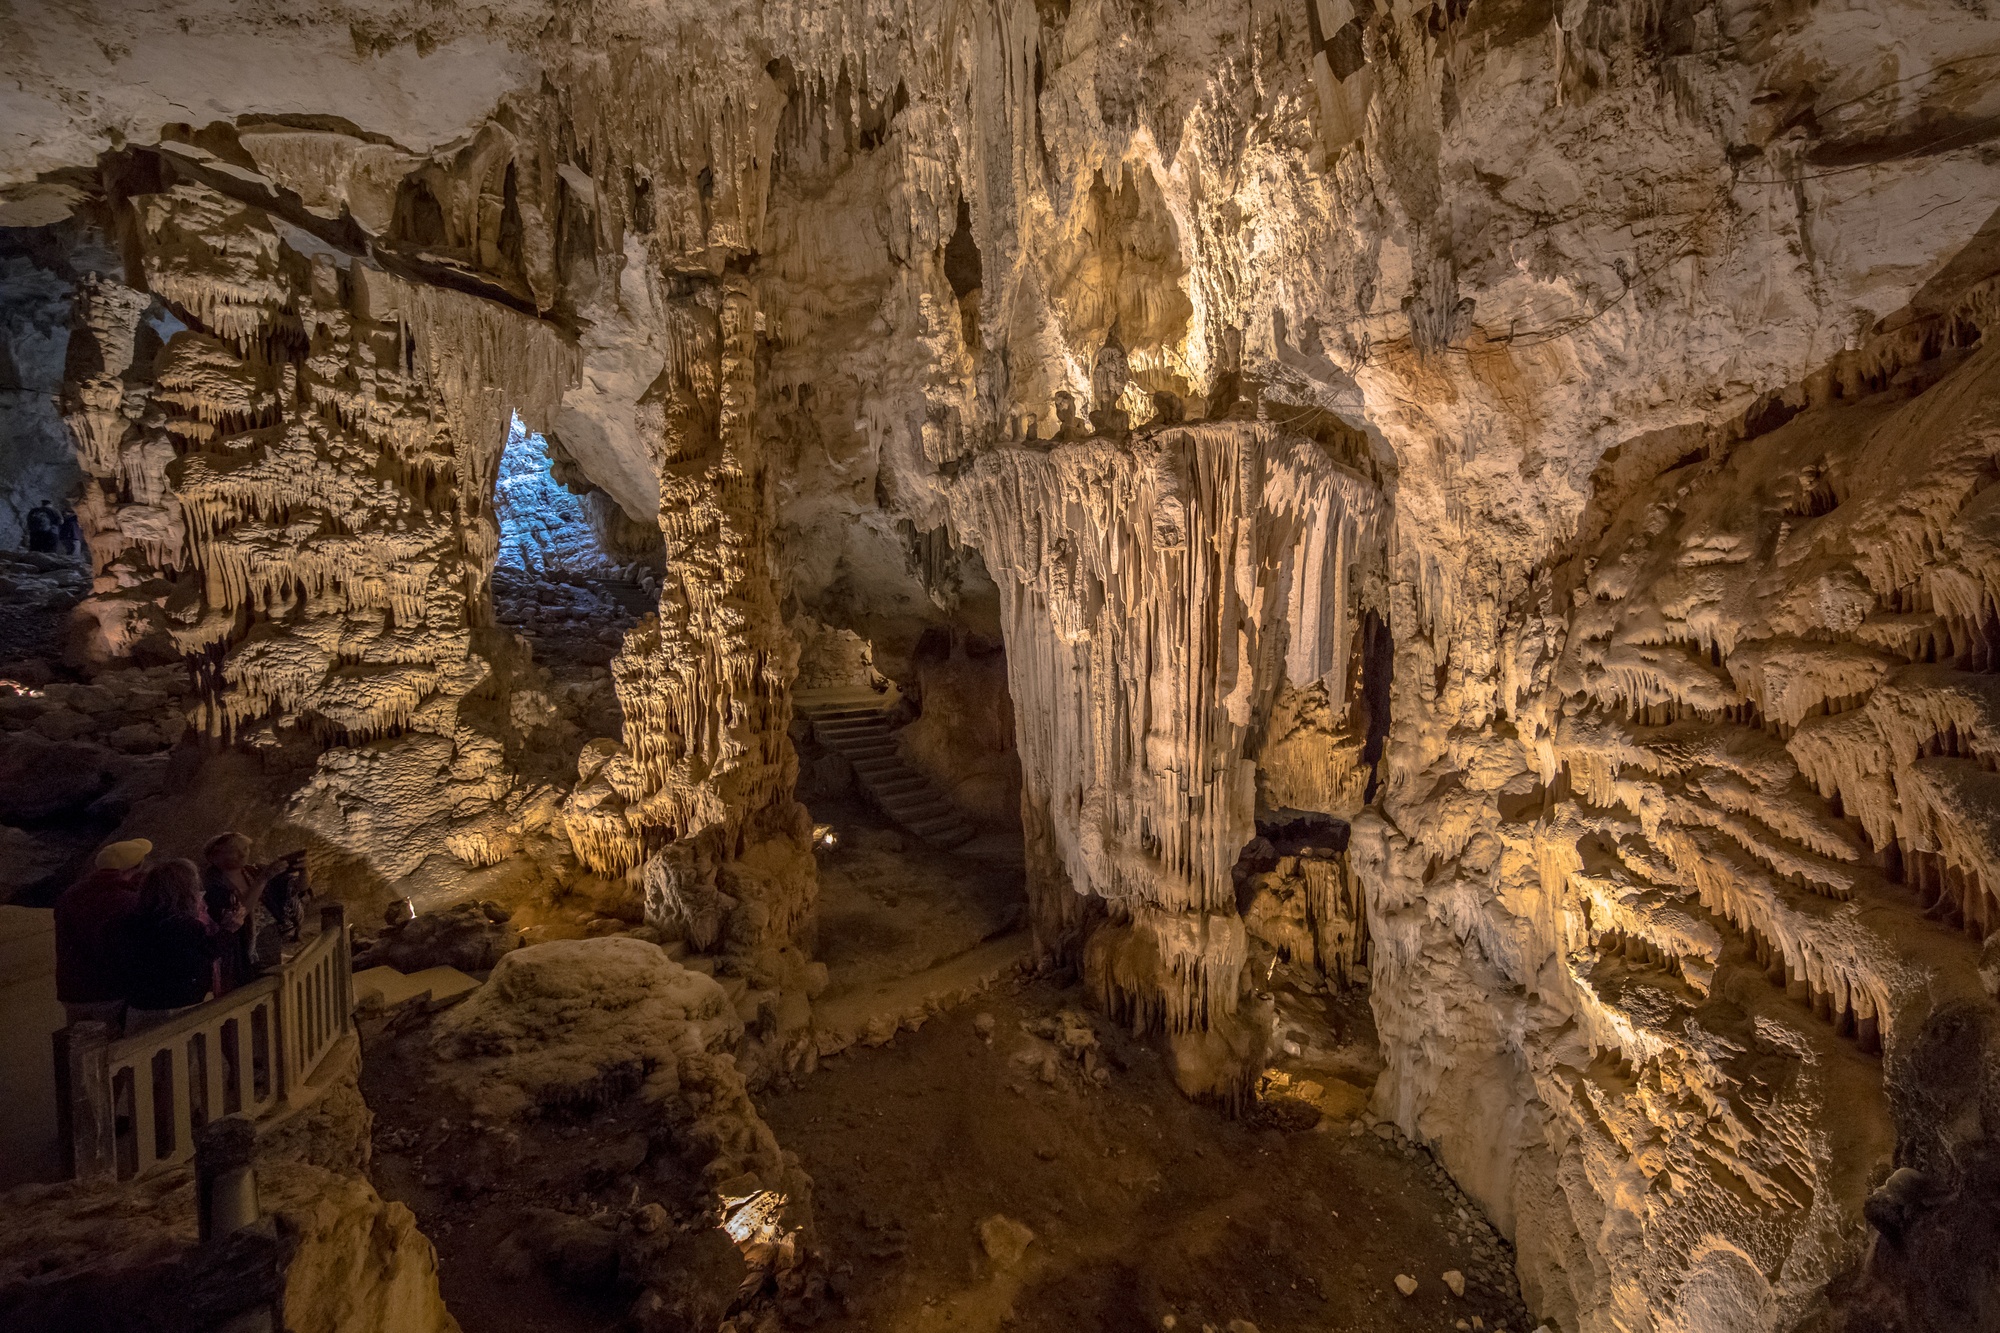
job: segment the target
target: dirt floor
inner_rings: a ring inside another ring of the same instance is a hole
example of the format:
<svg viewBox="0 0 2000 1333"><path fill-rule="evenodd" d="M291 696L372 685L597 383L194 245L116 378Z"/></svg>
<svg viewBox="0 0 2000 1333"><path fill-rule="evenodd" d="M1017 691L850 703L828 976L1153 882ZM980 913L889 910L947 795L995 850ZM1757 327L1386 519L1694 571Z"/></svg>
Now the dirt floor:
<svg viewBox="0 0 2000 1333"><path fill-rule="evenodd" d="M764 1297L736 1328L866 1330L1189 1330L1334 1333L1469 1328L1529 1331L1505 1246L1421 1150L1362 1120L1320 1116L1284 1094L1234 1121L1174 1090L1157 1051L1082 1011L1080 991L1045 979L1013 979L881 1047L856 1047L758 1100L767 1121L812 1177L819 1249L814 1299ZM585 1123L502 1137L466 1119L429 1077L425 1020L413 1014L365 1023L364 1089L376 1113L374 1178L385 1195L408 1203L439 1250L444 1298L468 1333L558 1333L620 1326L625 1296L561 1290L503 1243L528 1207L605 1218L653 1201L692 1221L698 1197L635 1106L613 1107ZM1328 1032L1372 1043L1363 1000L1320 997ZM1447 1289L1447 1270L1464 1275L1463 1297ZM1398 1274L1417 1280L1411 1297L1396 1288Z"/></svg>
<svg viewBox="0 0 2000 1333"><path fill-rule="evenodd" d="M816 801L812 808L815 821L834 830L838 845L819 852L818 930L814 957L828 966L828 987L815 1001L814 1016L822 1054L842 1049L858 1041L877 1042L982 988L1026 961L1029 951L1020 835L986 832L958 848L943 852L883 823L879 816L854 801Z"/></svg>
<svg viewBox="0 0 2000 1333"><path fill-rule="evenodd" d="M928 847L914 836L892 828L856 802L814 802L813 819L834 829L839 846L819 856L818 935L815 957L827 965L834 987L858 987L917 974L1021 925L1026 907L1019 836L986 835L950 852Z"/></svg>
<svg viewBox="0 0 2000 1333"><path fill-rule="evenodd" d="M844 1308L826 1327L874 1330L1224 1330L1245 1319L1264 1333L1454 1329L1459 1320L1525 1333L1531 1328L1511 1275L1511 1254L1419 1148L1380 1137L1360 1120L1311 1119L1286 1100L1236 1121L1181 1097L1155 1049L1081 1013L1080 991L1037 980L1003 985L888 1046L843 1054L796 1087L760 1103L767 1121L815 1179L816 1215ZM997 1216L1024 1225L1034 1238L1012 1267L987 1253L979 1224ZM1372 1042L1362 1003L1348 999L1329 1018ZM1466 1294L1454 1298L1441 1275L1452 1269L1465 1276ZM1416 1294L1405 1298L1394 1284L1398 1273L1417 1279Z"/></svg>

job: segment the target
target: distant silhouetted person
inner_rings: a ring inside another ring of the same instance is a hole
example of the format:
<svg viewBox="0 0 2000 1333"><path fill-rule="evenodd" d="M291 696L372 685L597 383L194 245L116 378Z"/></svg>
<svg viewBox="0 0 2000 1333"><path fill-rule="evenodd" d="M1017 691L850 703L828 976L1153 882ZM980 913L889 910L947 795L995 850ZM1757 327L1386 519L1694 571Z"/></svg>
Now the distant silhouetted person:
<svg viewBox="0 0 2000 1333"><path fill-rule="evenodd" d="M82 541L82 536L79 521L73 509L65 508L62 512L58 529L58 542L63 553L67 555L74 554Z"/></svg>
<svg viewBox="0 0 2000 1333"><path fill-rule="evenodd" d="M243 924L243 912L232 904L220 920L211 922L204 908L201 873L191 860L170 860L152 867L141 885L138 908L121 926L120 936L127 977L127 1032L139 1032L203 1002L217 988L216 965Z"/></svg>
<svg viewBox="0 0 2000 1333"><path fill-rule="evenodd" d="M109 844L97 854L92 871L62 893L54 906L57 995L71 1024L88 1021L103 1022L118 1030L123 1021L126 999L119 933L125 920L136 911L139 900L138 888L152 844L142 838Z"/></svg>
<svg viewBox="0 0 2000 1333"><path fill-rule="evenodd" d="M45 499L27 512L24 524L28 550L39 552L52 552L56 550L62 521L60 513Z"/></svg>

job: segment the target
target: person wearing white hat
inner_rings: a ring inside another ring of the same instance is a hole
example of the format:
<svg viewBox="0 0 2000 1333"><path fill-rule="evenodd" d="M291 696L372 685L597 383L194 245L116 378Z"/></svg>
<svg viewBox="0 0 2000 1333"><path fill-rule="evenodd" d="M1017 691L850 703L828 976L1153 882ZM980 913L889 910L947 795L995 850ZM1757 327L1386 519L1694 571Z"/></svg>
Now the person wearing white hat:
<svg viewBox="0 0 2000 1333"><path fill-rule="evenodd" d="M138 908L138 887L153 845L146 839L133 839L111 843L98 852L92 870L59 896L54 909L57 961L57 995L71 1024L88 1021L104 1022L116 1030L122 1026L126 1002L115 940L117 928Z"/></svg>

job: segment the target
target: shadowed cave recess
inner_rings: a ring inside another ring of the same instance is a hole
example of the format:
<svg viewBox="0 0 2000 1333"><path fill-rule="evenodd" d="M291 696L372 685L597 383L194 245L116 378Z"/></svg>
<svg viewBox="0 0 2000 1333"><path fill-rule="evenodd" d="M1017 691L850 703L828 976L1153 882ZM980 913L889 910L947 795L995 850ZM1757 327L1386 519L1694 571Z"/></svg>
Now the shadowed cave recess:
<svg viewBox="0 0 2000 1333"><path fill-rule="evenodd" d="M0 454L0 1328L368 1333L1185 1330L1189 1333L2000 1333L2000 349L2000 18L1965 0L1728 5L1698 0L900 0L525 0L480 8L170 0L150 7L15 6L0 59ZM312 897L188 913L172 886L224 830L247 836L253 868L294 852ZM168 947L192 950L170 1006L144 987Z"/></svg>

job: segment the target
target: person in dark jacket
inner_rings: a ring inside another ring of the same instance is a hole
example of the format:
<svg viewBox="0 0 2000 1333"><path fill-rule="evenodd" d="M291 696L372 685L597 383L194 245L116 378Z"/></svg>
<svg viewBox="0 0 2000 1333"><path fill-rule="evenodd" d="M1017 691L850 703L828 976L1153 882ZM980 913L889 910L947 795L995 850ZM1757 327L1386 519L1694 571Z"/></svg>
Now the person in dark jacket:
<svg viewBox="0 0 2000 1333"><path fill-rule="evenodd" d="M205 911L200 870L189 860L170 860L151 868L141 886L138 908L121 926L128 1000L127 1032L140 1032L204 1001L216 988L216 964L243 923L242 909L231 906L220 921L211 921Z"/></svg>
<svg viewBox="0 0 2000 1333"><path fill-rule="evenodd" d="M54 905L57 999L63 1004L68 1023L104 1022L116 1030L122 1025L126 1001L116 935L123 921L137 909L138 889L153 844L141 838L109 844L98 853L91 872L63 892Z"/></svg>

